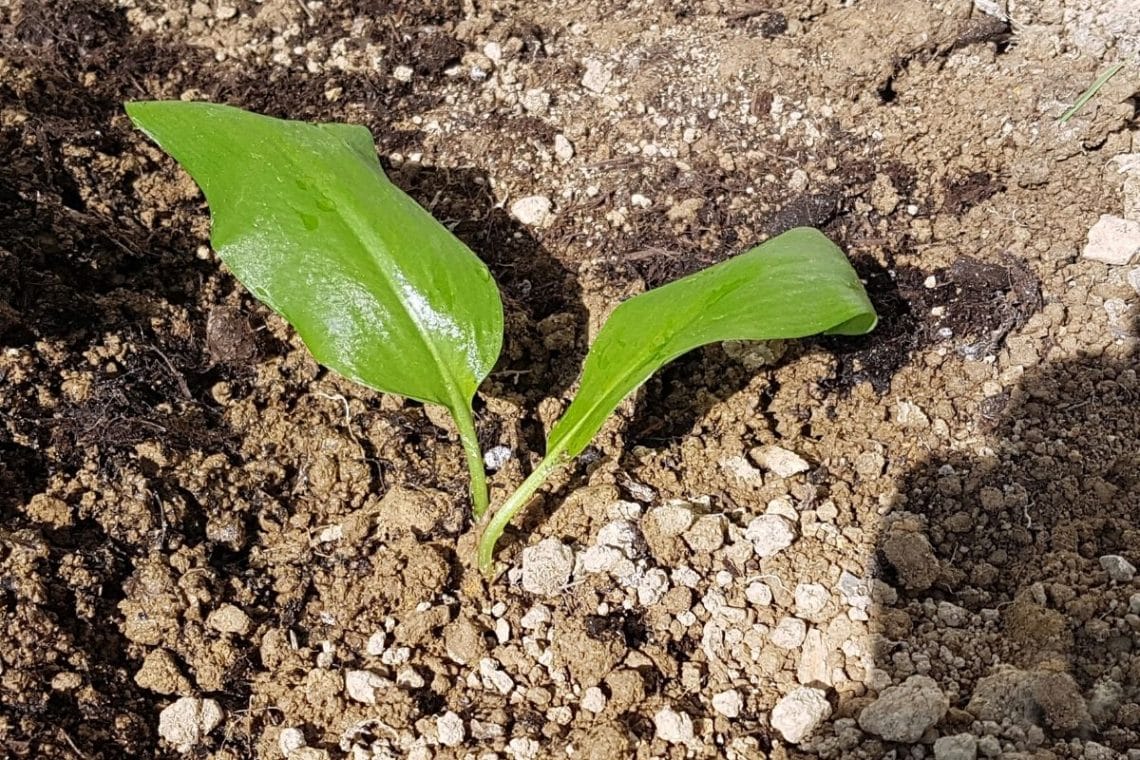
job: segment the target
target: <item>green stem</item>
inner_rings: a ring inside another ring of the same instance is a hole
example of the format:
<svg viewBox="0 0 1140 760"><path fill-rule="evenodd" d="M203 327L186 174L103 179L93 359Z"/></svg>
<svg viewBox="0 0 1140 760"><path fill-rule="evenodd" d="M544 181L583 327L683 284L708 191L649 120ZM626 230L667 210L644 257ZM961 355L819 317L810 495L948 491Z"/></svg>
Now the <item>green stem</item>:
<svg viewBox="0 0 1140 760"><path fill-rule="evenodd" d="M477 554L480 569L487 576L492 575L494 550L498 540L513 517L525 506L553 472L563 461L562 450L554 450L549 452L538 466L503 504L493 513L480 538Z"/></svg>
<svg viewBox="0 0 1140 760"><path fill-rule="evenodd" d="M450 410L456 423L463 447L470 476L470 493L473 506L473 513L476 519L481 518L489 506L488 490L482 452L479 443L471 409L465 405Z"/></svg>

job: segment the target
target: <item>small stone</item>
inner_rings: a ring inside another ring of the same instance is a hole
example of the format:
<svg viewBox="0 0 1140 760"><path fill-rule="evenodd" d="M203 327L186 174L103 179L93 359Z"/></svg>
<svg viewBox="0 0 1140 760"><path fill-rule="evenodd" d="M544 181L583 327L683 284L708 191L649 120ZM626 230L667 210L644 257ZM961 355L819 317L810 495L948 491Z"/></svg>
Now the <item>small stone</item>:
<svg viewBox="0 0 1140 760"><path fill-rule="evenodd" d="M1000 740L996 736L989 735L978 738L977 742L977 751L982 755L986 757L997 757L1001 755L1002 749Z"/></svg>
<svg viewBox="0 0 1140 760"><path fill-rule="evenodd" d="M738 691L734 689L730 689L713 695L711 702L714 710L724 716L731 719L739 716L743 706L743 701Z"/></svg>
<svg viewBox="0 0 1140 760"><path fill-rule="evenodd" d="M753 449L748 453L756 464L782 478L789 477L810 470L810 464L797 454L779 446L770 445Z"/></svg>
<svg viewBox="0 0 1140 760"><path fill-rule="evenodd" d="M669 588L669 580L665 571L658 568L653 568L644 574L638 584L637 591L639 605L647 607L655 604Z"/></svg>
<svg viewBox="0 0 1140 760"><path fill-rule="evenodd" d="M876 700L863 709L858 718L858 724L864 731L894 742L913 743L918 741L927 730L938 723L945 716L950 702L933 679L922 675L912 675L903 684L885 689Z"/></svg>
<svg viewBox="0 0 1140 760"><path fill-rule="evenodd" d="M522 553L522 587L526 592L540 596L556 596L560 594L570 578L574 565L574 551L554 538L547 538L535 545L527 548Z"/></svg>
<svg viewBox="0 0 1140 760"><path fill-rule="evenodd" d="M687 744L693 740L694 730L692 719L686 713L676 711L667 707L658 711L654 717L654 721L657 737L671 744Z"/></svg>
<svg viewBox="0 0 1140 760"><path fill-rule="evenodd" d="M949 602L942 601L938 603L937 612L938 620L947 627L958 628L963 626L968 622L969 614L965 609Z"/></svg>
<svg viewBox="0 0 1140 760"><path fill-rule="evenodd" d="M436 724L438 739L441 744L448 747L456 747L463 743L466 733L463 721L455 712L449 710L442 715L436 718Z"/></svg>
<svg viewBox="0 0 1140 760"><path fill-rule="evenodd" d="M527 737L516 737L511 739L507 746L507 754L515 760L536 760L541 750L541 746L538 741Z"/></svg>
<svg viewBox="0 0 1140 760"><path fill-rule="evenodd" d="M551 99L550 94L541 89L529 89L524 91L520 99L520 103L526 111L537 114L543 114L548 110Z"/></svg>
<svg viewBox="0 0 1140 760"><path fill-rule="evenodd" d="M182 697L160 712L158 730L160 737L172 745L181 753L188 753L201 743L203 739L223 721L224 713L216 700Z"/></svg>
<svg viewBox="0 0 1140 760"><path fill-rule="evenodd" d="M1088 232L1088 239L1082 254L1083 258L1100 262L1110 265L1125 265L1133 261L1140 252L1140 221L1135 221L1104 213Z"/></svg>
<svg viewBox="0 0 1140 760"><path fill-rule="evenodd" d="M811 735L817 727L831 715L832 709L824 691L818 688L801 686L794 689L780 699L773 708L770 715L770 723L789 743L798 744Z"/></svg>
<svg viewBox="0 0 1140 760"><path fill-rule="evenodd" d="M536 604L529 609L520 620L520 625L525 629L532 630L549 623L552 619L550 610L544 605L540 604Z"/></svg>
<svg viewBox="0 0 1140 760"><path fill-rule="evenodd" d="M804 641L807 631L807 624L802 620L792 617L784 617L777 624L770 636L771 643L780 648L790 650L798 648Z"/></svg>
<svg viewBox="0 0 1140 760"><path fill-rule="evenodd" d="M584 63L585 71L582 78L581 83L584 88L595 93L600 94L604 91L611 80L613 75L611 70L603 63L595 59L589 59Z"/></svg>
<svg viewBox="0 0 1140 760"><path fill-rule="evenodd" d="M492 471L496 471L502 468L512 457L511 447L499 445L488 449L484 454L484 464L487 470Z"/></svg>
<svg viewBox="0 0 1140 760"><path fill-rule="evenodd" d="M604 710L607 701L605 695L600 688L593 686L586 689L583 694L580 705L583 709L596 714Z"/></svg>
<svg viewBox="0 0 1140 760"><path fill-rule="evenodd" d="M649 208L652 204L651 199L644 195L639 193L631 194L630 203L632 205L639 208Z"/></svg>
<svg viewBox="0 0 1140 760"><path fill-rule="evenodd" d="M521 223L528 226L543 226L551 220L552 201L545 196L534 195L521 198L512 203L510 209L513 216Z"/></svg>
<svg viewBox="0 0 1140 760"><path fill-rule="evenodd" d="M234 6L222 4L222 5L217 6L214 13L215 17L220 20L227 20L236 16L239 10Z"/></svg>
<svg viewBox="0 0 1140 760"><path fill-rule="evenodd" d="M790 546L794 542L796 535L795 529L792 523L784 517L776 515L763 515L752 519L745 530L745 537L752 542L755 553L762 558L771 557Z"/></svg>
<svg viewBox="0 0 1140 760"><path fill-rule="evenodd" d="M219 632L243 636L249 633L251 626L251 621L244 611L232 604L223 604L208 615L206 622L207 626Z"/></svg>
<svg viewBox="0 0 1140 760"><path fill-rule="evenodd" d="M751 604L762 607L769 606L773 600L773 595L771 589L765 584L758 581L754 581L747 586L745 590L745 597Z"/></svg>
<svg viewBox="0 0 1140 760"><path fill-rule="evenodd" d="M394 68L392 74L393 78L400 82L407 83L411 81L415 72L411 67L404 65L399 65Z"/></svg>
<svg viewBox="0 0 1140 760"><path fill-rule="evenodd" d="M374 705L377 701L377 692L391 686L391 682L377 674L366 670L353 670L345 673L345 690L348 697L363 704Z"/></svg>
<svg viewBox="0 0 1140 760"><path fill-rule="evenodd" d="M574 155L574 148L571 142L562 134L556 134L554 138L554 154L559 161L566 162L570 161Z"/></svg>
<svg viewBox="0 0 1140 760"><path fill-rule="evenodd" d="M830 599L830 594L825 587L818 583L807 584L801 583L796 586L794 594L796 614L804 619L811 620L819 615L826 607Z"/></svg>
<svg viewBox="0 0 1140 760"><path fill-rule="evenodd" d="M832 675L828 660L829 650L825 642L823 634L819 629L813 628L806 634L797 668L797 680L802 684L832 686Z"/></svg>
<svg viewBox="0 0 1140 760"><path fill-rule="evenodd" d="M373 656L381 656L386 649L386 634L382 631L375 631L369 638L366 644L366 654Z"/></svg>
<svg viewBox="0 0 1140 760"><path fill-rule="evenodd" d="M958 735L939 737L934 744L934 754L935 760L976 760L978 748L977 738L969 734L963 733Z"/></svg>
<svg viewBox="0 0 1140 760"><path fill-rule="evenodd" d="M1107 573L1111 580L1122 583L1128 583L1132 581L1136 573L1136 568L1126 559L1119 555L1105 555L1100 558L1100 565Z"/></svg>
<svg viewBox="0 0 1140 760"><path fill-rule="evenodd" d="M496 42L492 41L486 43L483 48L483 54L491 61L497 65L503 59L503 51L501 45Z"/></svg>
<svg viewBox="0 0 1140 760"><path fill-rule="evenodd" d="M281 730L278 740L278 747L281 753L284 757L289 758L292 753L306 746L306 740L302 731L295 727L287 727Z"/></svg>

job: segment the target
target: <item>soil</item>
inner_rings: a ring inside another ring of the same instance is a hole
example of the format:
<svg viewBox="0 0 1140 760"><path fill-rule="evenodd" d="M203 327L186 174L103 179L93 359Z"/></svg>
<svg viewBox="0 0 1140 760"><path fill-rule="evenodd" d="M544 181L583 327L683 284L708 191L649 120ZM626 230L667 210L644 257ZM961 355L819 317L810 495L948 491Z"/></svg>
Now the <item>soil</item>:
<svg viewBox="0 0 1140 760"><path fill-rule="evenodd" d="M8 758L351 758L884 757L1135 758L1140 744L1140 577L1140 423L1138 269L1081 258L1087 232L1101 214L1125 214L1126 178L1112 158L1138 152L1140 14L1133 1L805 0L390 0L231 0L170 4L141 0L0 0L0 756ZM504 574L489 584L475 571L462 451L449 423L433 409L358 387L317 366L288 327L235 282L208 247L209 217L193 182L128 123L121 101L142 98L211 99L282 117L366 124L392 177L485 258L503 289L508 333L502 360L477 399L481 440L514 453L492 479L497 501L536 463L547 427L570 398L588 339L617 300L728 257L796 224L820 225L854 259L883 318L871 337L798 341L766 354L738 344L701 349L662 370L527 511L499 545ZM574 551L579 566L558 594L539 598L522 588L523 549L553 539ZM1101 71L1132 59L1071 121L1057 119ZM751 523L790 527L791 545L761 558ZM806 469L783 477L761 466L768 445L799 455ZM540 226L522 225L509 210L529 195L553 202Z"/></svg>

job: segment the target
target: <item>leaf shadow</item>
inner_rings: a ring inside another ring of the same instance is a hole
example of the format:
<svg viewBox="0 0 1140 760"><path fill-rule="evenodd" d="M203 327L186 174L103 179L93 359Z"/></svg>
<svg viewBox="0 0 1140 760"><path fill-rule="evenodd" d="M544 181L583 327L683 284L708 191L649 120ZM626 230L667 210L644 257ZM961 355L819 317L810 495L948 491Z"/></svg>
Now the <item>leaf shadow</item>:
<svg viewBox="0 0 1140 760"><path fill-rule="evenodd" d="M1135 733L1120 722L1138 709L1136 668L1128 668L1134 644L1131 631L1121 629L1136 585L1111 581L1099 559L1118 554L1137 566L1140 560L1140 393L1134 349L1130 358L1112 360L1090 355L1028 368L1014 388L977 400L973 423L985 435L976 447L941 450L904 469L893 510L885 519L867 572L898 590L898 599L873 604L869 626L874 639L874 665L898 683L916 672L915 665L938 637L938 656L928 658L928 674L941 684L958 684L949 701L962 725L945 727L944 733L970 729L968 720L989 720L1015 731L1041 730L1048 739L1093 738L1122 750L1134 745ZM1140 320L1136 320L1131 339L1135 347Z"/></svg>

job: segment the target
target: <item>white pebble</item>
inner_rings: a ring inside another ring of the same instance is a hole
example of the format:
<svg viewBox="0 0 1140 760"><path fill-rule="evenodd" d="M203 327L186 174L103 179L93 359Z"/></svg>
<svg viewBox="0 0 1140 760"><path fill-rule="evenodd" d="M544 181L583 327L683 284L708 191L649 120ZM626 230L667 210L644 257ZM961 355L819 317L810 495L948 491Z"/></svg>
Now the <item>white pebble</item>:
<svg viewBox="0 0 1140 760"><path fill-rule="evenodd" d="M160 737L172 745L181 753L188 753L222 722L224 714L219 704L214 700L189 697L181 697L160 712L158 730Z"/></svg>
<svg viewBox="0 0 1140 760"><path fill-rule="evenodd" d="M671 744L686 744L692 741L694 733L692 720L686 713L675 711L667 707L658 711L654 717L654 721L657 737Z"/></svg>
<svg viewBox="0 0 1140 760"><path fill-rule="evenodd" d="M583 694L580 705L583 709L596 714L601 712L605 709L606 701L606 697L599 687L594 686L586 689Z"/></svg>
<svg viewBox="0 0 1140 760"><path fill-rule="evenodd" d="M571 142L562 134L557 134L554 138L554 152L556 157L562 162L566 162L572 159L574 155L574 148Z"/></svg>
<svg viewBox="0 0 1140 760"><path fill-rule="evenodd" d="M288 727L281 730L277 744L282 755L287 758L294 752L307 745L303 732L299 729L295 727Z"/></svg>
<svg viewBox="0 0 1140 760"><path fill-rule="evenodd" d="M394 68L392 74L393 78L404 83L410 82L414 74L414 70L410 67L405 65L401 65Z"/></svg>
<svg viewBox="0 0 1140 760"><path fill-rule="evenodd" d="M756 581L749 584L745 590L745 597L753 605L764 607L769 606L773 600L773 595L771 590L766 584Z"/></svg>
<svg viewBox="0 0 1140 760"><path fill-rule="evenodd" d="M658 568L653 568L646 572L639 582L637 590L638 600L641 605L647 607L656 603L669 588L669 582L668 577L664 571Z"/></svg>
<svg viewBox="0 0 1140 760"><path fill-rule="evenodd" d="M753 449L749 453L753 460L761 467L782 478L786 478L810 469L810 464L797 454L779 446L771 445Z"/></svg>
<svg viewBox="0 0 1140 760"><path fill-rule="evenodd" d="M526 548L522 553L522 588L529 593L541 596L558 596L568 581L574 566L574 551L555 538L547 538L535 545Z"/></svg>
<svg viewBox="0 0 1140 760"><path fill-rule="evenodd" d="M770 557L789 547L794 541L796 537L795 529L792 523L784 517L776 515L763 515L752 519L745 531L745 537L752 542L755 553L762 558Z"/></svg>
<svg viewBox="0 0 1140 760"><path fill-rule="evenodd" d="M551 618L550 610L544 605L540 604L536 604L521 618L520 624L524 629L532 630L550 622Z"/></svg>
<svg viewBox="0 0 1140 760"><path fill-rule="evenodd" d="M1111 265L1124 265L1133 261L1140 253L1140 222L1104 213L1089 231L1086 245L1081 257Z"/></svg>
<svg viewBox="0 0 1140 760"><path fill-rule="evenodd" d="M488 449L484 454L484 464L487 469L491 471L496 471L500 469L512 458L512 450L507 446L500 445Z"/></svg>
<svg viewBox="0 0 1140 760"><path fill-rule="evenodd" d="M436 718L436 724L438 739L441 744L448 747L457 747L464 741L466 731L462 719L455 713L449 710L442 715Z"/></svg>
<svg viewBox="0 0 1140 760"><path fill-rule="evenodd" d="M811 735L817 727L831 715L832 709L823 690L811 687L797 687L779 700L773 708L770 715L770 723L789 743L798 744Z"/></svg>
<svg viewBox="0 0 1140 760"><path fill-rule="evenodd" d="M377 691L390 687L392 683L374 672L363 670L352 670L345 673L345 691L350 698L360 703L372 705L376 704Z"/></svg>
<svg viewBox="0 0 1140 760"><path fill-rule="evenodd" d="M713 696L711 702L714 709L722 715L730 719L738 717L743 706L743 701L738 691L734 689L730 689L718 693Z"/></svg>
<svg viewBox="0 0 1140 760"><path fill-rule="evenodd" d="M535 195L521 198L512 203L510 209L512 215L521 223L530 226L543 226L551 219L552 201L545 196Z"/></svg>
<svg viewBox="0 0 1140 760"><path fill-rule="evenodd" d="M1113 581L1124 583L1131 582L1136 573L1136 568L1128 560L1121 556L1117 555L1105 555L1100 558L1100 563L1102 567Z"/></svg>
<svg viewBox="0 0 1140 760"><path fill-rule="evenodd" d="M370 636L366 645L366 653L371 656L379 656L383 654L386 648L386 634L382 631L377 631Z"/></svg>
<svg viewBox="0 0 1140 760"><path fill-rule="evenodd" d="M588 59L585 63L585 71L581 81L582 86L588 90L599 94L604 91L612 78L612 71L601 62L595 59Z"/></svg>
<svg viewBox="0 0 1140 760"><path fill-rule="evenodd" d="M772 644L780 648L789 650L798 648L806 638L807 626L804 621L793 617L783 617L773 630L770 637Z"/></svg>
<svg viewBox="0 0 1140 760"><path fill-rule="evenodd" d="M830 598L828 590L820 584L814 583L807 584L801 583L796 586L794 593L796 614L810 620L824 610Z"/></svg>

